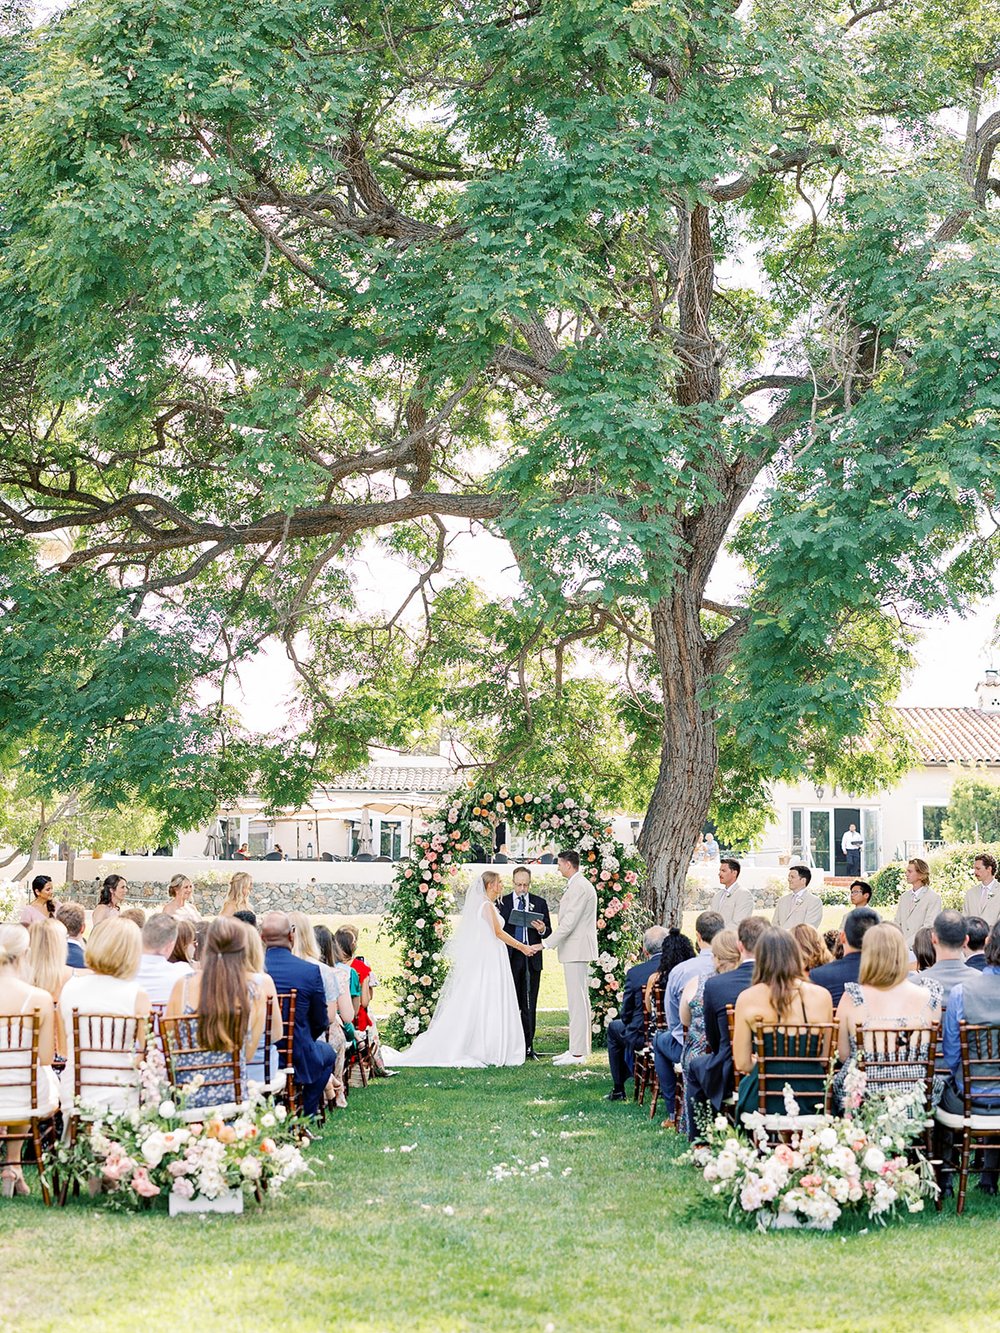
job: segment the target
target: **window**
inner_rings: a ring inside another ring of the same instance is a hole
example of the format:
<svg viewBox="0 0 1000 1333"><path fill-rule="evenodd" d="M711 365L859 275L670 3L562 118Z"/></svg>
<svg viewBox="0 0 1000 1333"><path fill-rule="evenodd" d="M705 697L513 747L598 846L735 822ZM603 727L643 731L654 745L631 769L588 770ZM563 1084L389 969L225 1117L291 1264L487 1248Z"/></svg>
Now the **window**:
<svg viewBox="0 0 1000 1333"><path fill-rule="evenodd" d="M936 843L944 840L943 825L947 810L947 804L923 804L922 809L922 836L925 843Z"/></svg>
<svg viewBox="0 0 1000 1333"><path fill-rule="evenodd" d="M803 821L804 811L800 808L794 808L791 812L791 830L790 849L792 858L798 861L802 861L805 854L803 843Z"/></svg>
<svg viewBox="0 0 1000 1333"><path fill-rule="evenodd" d="M402 822L396 821L390 822L382 821L380 831L380 855L395 861L401 858Z"/></svg>

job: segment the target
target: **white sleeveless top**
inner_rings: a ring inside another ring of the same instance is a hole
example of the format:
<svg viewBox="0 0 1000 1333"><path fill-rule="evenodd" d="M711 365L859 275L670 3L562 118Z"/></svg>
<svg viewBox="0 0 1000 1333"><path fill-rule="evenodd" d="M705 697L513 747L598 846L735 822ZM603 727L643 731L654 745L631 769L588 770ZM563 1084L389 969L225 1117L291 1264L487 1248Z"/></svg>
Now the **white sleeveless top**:
<svg viewBox="0 0 1000 1333"><path fill-rule="evenodd" d="M26 1065L30 1059L30 1052L25 1052L17 1047L8 1047L0 1035L0 1122L16 1123L19 1116L27 1118L31 1111L43 1116L53 1113L59 1102L59 1091L56 1077L50 1065L39 1065L37 1073L37 1104L34 1108L30 1106L30 1089L26 1087L13 1087L5 1079L16 1080L19 1085L23 1082ZM27 1016L34 1007L33 997L29 994L22 1004L20 1013ZM21 1035L27 1040L29 1034L25 1028Z"/></svg>
<svg viewBox="0 0 1000 1333"><path fill-rule="evenodd" d="M60 1078L63 1110L71 1109L74 1095L74 1063L72 1015L74 1011L82 1015L108 1014L134 1017L137 998L141 988L137 980L127 980L94 973L81 973L73 976L64 986L59 999L59 1009L66 1037L66 1066ZM88 1091L85 1064L82 1074L81 1099L86 1105L116 1111L128 1110L138 1105L138 1073L134 1054L128 1050L101 1055L100 1064L122 1069L120 1076L105 1067L100 1072L101 1081L114 1079L118 1087L97 1087ZM122 1025L115 1023L115 1039L123 1037Z"/></svg>

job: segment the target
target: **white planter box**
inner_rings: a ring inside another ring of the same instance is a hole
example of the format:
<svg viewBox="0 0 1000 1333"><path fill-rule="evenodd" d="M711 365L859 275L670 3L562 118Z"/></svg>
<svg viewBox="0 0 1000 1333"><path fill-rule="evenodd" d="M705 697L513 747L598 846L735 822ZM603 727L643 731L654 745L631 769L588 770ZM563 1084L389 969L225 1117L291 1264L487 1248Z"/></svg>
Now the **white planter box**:
<svg viewBox="0 0 1000 1333"><path fill-rule="evenodd" d="M219 1214L242 1214L244 1210L244 1202L242 1190L229 1190L213 1200L200 1195L185 1199L173 1193L169 1194L169 1215L218 1213Z"/></svg>
<svg viewBox="0 0 1000 1333"><path fill-rule="evenodd" d="M772 1217L767 1228L772 1230L787 1229L807 1229L825 1231L832 1231L834 1223L832 1219L821 1220L803 1219L794 1213L781 1212Z"/></svg>

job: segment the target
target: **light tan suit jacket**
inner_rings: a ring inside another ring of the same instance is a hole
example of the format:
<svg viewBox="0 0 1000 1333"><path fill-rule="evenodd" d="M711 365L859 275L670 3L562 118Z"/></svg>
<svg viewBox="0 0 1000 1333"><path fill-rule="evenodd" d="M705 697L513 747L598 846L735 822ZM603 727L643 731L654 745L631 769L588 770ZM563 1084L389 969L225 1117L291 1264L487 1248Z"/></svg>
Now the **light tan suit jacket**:
<svg viewBox="0 0 1000 1333"><path fill-rule="evenodd" d="M982 917L991 927L1000 917L1000 885L995 878L985 888L988 895L984 904L983 899L983 886L978 882L967 891L963 904L963 915Z"/></svg>
<svg viewBox="0 0 1000 1333"><path fill-rule="evenodd" d="M754 901L751 891L741 887L738 880L728 890L721 887L712 900L711 910L722 915L725 929L736 929L741 921L754 914Z"/></svg>
<svg viewBox="0 0 1000 1333"><path fill-rule="evenodd" d="M823 907L821 898L807 889L802 892L801 902L795 903L795 892L789 892L780 899L775 907L772 922L773 926L789 930L799 924L808 924L816 928L822 923Z"/></svg>
<svg viewBox="0 0 1000 1333"><path fill-rule="evenodd" d="M941 896L927 886L922 886L917 895L911 888L904 891L900 897L894 920L903 932L908 946L912 946L914 936L920 928L931 926L935 917L941 910Z"/></svg>
<svg viewBox="0 0 1000 1333"><path fill-rule="evenodd" d="M596 890L587 877L578 871L568 881L558 909L558 923L554 931L544 942L545 948L555 948L561 963L594 961L599 955L596 923L598 902Z"/></svg>

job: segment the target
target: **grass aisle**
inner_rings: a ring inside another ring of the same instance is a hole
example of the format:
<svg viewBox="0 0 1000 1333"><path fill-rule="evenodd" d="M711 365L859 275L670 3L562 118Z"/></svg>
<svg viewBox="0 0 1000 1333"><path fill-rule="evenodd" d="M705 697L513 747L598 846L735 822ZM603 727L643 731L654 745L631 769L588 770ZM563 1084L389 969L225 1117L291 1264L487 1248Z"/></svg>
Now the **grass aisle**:
<svg viewBox="0 0 1000 1333"><path fill-rule="evenodd" d="M642 1109L600 1100L608 1085L600 1055L587 1070L559 1070L546 1063L508 1071L408 1071L353 1095L348 1113L330 1120L314 1152L317 1172L265 1211L239 1220L120 1216L78 1201L63 1212L44 1210L38 1201L0 1203L0 1327L19 1330L388 1330L411 1333L467 1330L599 1331L667 1328L869 1330L939 1324L954 1329L990 1327L1000 1316L993 1274L999 1208L974 1195L964 1221L948 1211L866 1234L758 1236L727 1226L705 1202L691 1169L672 1164L681 1144L654 1127ZM542 1048L560 1050L565 1027L542 1033ZM494 1180L490 1169L505 1163L520 1173Z"/></svg>

